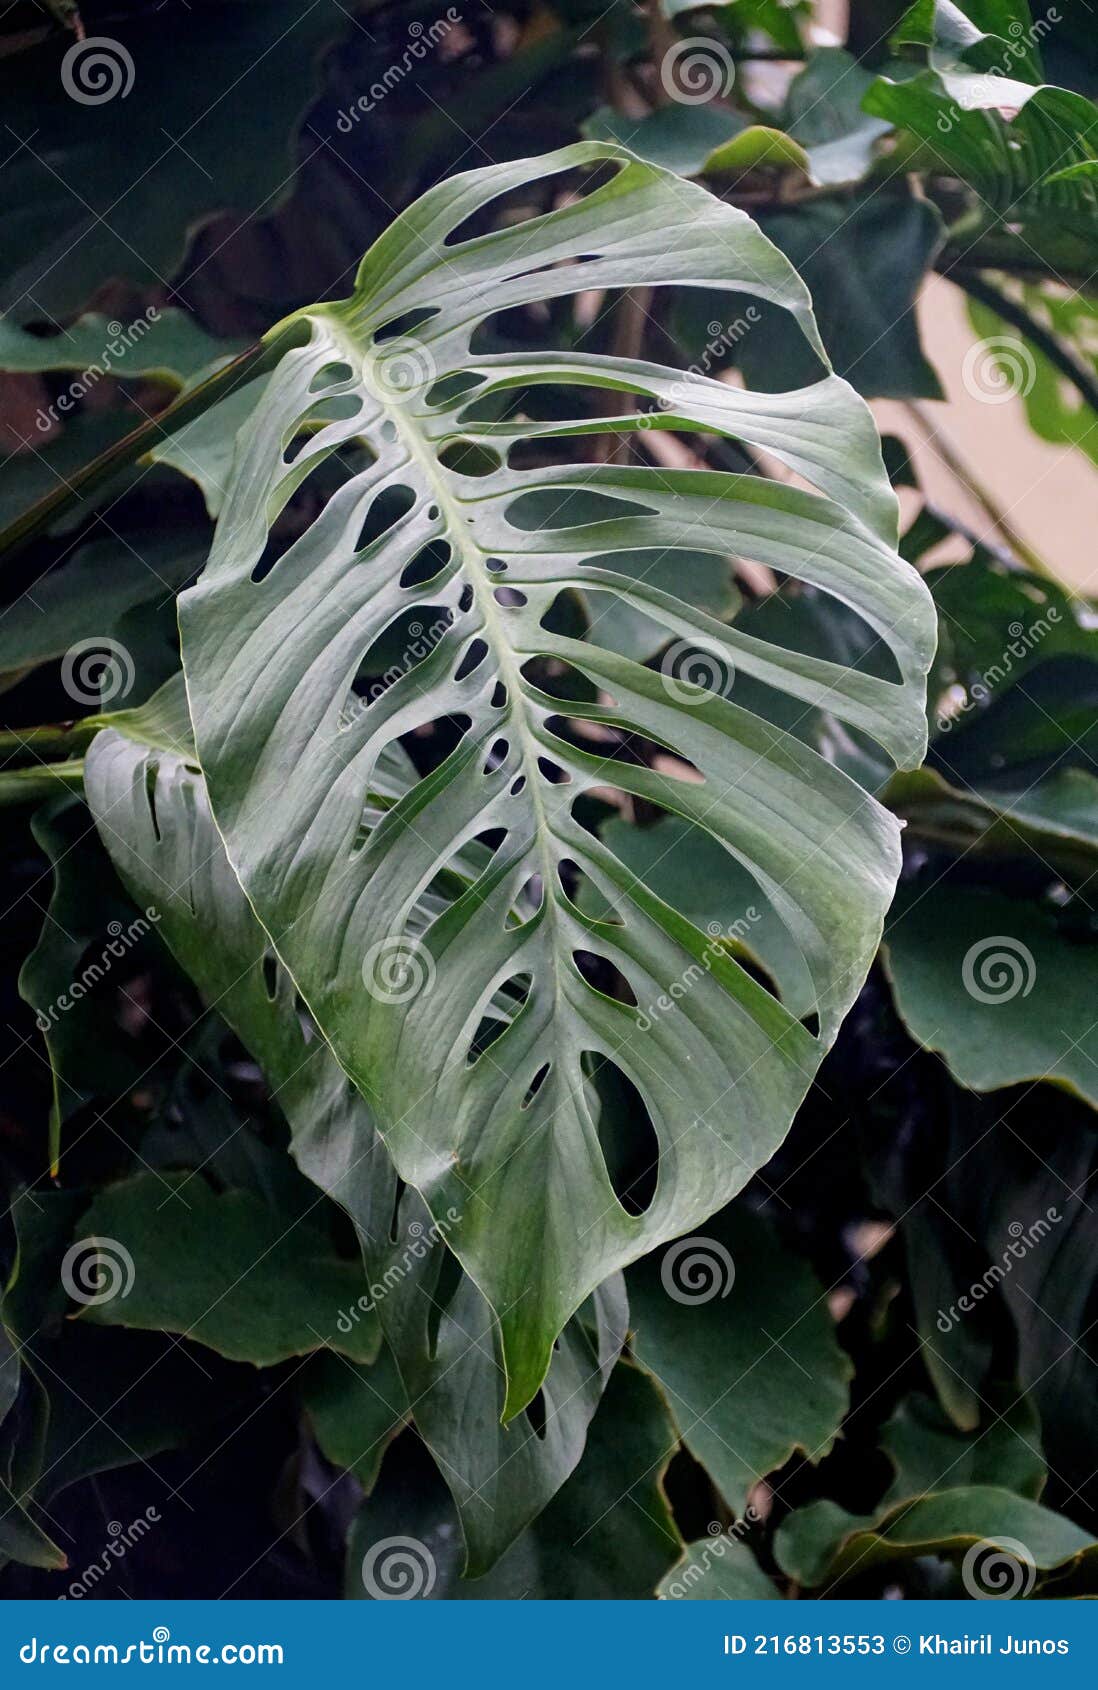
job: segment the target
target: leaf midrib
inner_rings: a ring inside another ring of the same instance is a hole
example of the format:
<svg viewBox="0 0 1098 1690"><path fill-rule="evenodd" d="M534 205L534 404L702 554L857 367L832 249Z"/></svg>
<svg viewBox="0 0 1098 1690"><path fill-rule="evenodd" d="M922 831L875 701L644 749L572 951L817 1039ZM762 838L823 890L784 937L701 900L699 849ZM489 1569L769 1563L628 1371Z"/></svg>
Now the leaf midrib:
<svg viewBox="0 0 1098 1690"><path fill-rule="evenodd" d="M471 535L460 502L451 489L445 468L439 463L429 439L416 427L411 409L386 406L383 389L373 378L373 362L358 345L348 342L353 360L362 359L363 382L422 474L432 496L445 516L446 530L452 530L463 571L480 610L486 640L495 656L508 699L506 720L518 733L522 766L535 818L535 845L543 884L545 917L550 925L549 942L553 988L553 1015L559 1011L562 1001L558 945L556 939L558 913L554 889L555 862L548 846L552 831L541 793L540 746L525 717L526 692L493 595L500 582L486 569L487 555Z"/></svg>

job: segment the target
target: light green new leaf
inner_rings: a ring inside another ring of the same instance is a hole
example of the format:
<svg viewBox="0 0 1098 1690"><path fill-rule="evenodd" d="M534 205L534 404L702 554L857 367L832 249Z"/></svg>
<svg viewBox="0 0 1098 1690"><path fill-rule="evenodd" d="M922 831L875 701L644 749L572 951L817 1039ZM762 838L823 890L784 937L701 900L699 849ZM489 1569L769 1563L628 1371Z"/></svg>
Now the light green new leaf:
<svg viewBox="0 0 1098 1690"><path fill-rule="evenodd" d="M987 32L949 0L918 0L893 39L897 45L912 43L926 47L929 69L905 81L882 76L865 95L864 110L914 134L922 146L917 161L937 173L954 175L973 186L989 209L1006 211L1025 228L1029 241L1040 250L1044 234L1066 232L1079 243L1084 263L1098 244L1098 181L1092 168L1098 156L1098 109L1090 99L1067 89L1044 84L1036 43L1051 26L1047 18L1031 27L1027 7L1010 1L969 7L969 11L992 27Z"/></svg>
<svg viewBox="0 0 1098 1690"><path fill-rule="evenodd" d="M319 1038L235 879L212 821L201 775L179 756L152 753L117 732L100 732L87 756L87 798L120 876L133 893L156 904L160 935L211 1006L215 1006L258 1061L291 1126L293 1155L304 1172L347 1210L358 1230L367 1272L341 1304L331 1302L320 1335L338 1350L359 1324L379 1320L401 1375L401 1400L386 1396L395 1420L408 1411L435 1456L458 1507L472 1571L485 1571L550 1500L581 1458L588 1426L626 1336L627 1312L620 1278L603 1285L562 1333L542 1394L542 1424L524 1416L503 1427L504 1376L496 1358L497 1326L483 1297L446 1251L447 1217L437 1229L416 1191L401 1189L366 1105ZM333 1460L353 1445L357 1403L361 1455L378 1451L378 1380L344 1374L337 1398L326 1390L318 1431ZM393 752L375 773L375 803L391 804L415 777L401 753Z"/></svg>
<svg viewBox="0 0 1098 1690"><path fill-rule="evenodd" d="M743 120L719 105L684 105L671 103L635 119L608 106L598 108L582 125L585 138L620 144L638 157L684 176L698 176L713 151L744 128Z"/></svg>
<svg viewBox="0 0 1098 1690"><path fill-rule="evenodd" d="M448 1242L501 1320L510 1418L536 1394L563 1323L607 1275L720 1208L774 1151L870 965L900 862L896 822L822 757L707 689L544 625L562 589L605 592L662 623L667 635L863 730L906 765L924 750L923 688L935 634L926 590L895 552L895 506L868 411L836 376L789 394L751 393L640 361L573 353L484 353L476 330L488 314L592 290L674 283L751 294L787 309L820 352L806 288L745 214L611 146L590 143L447 180L401 216L366 255L351 300L305 309L270 332L267 347L285 349L260 408L243 431L209 566L180 604L185 673L211 804L235 871L328 1042L370 1103L397 1170L438 1216L457 1211ZM702 826L758 880L792 934L814 985L818 1038L634 876L575 816L575 800L608 782ZM888 681L739 634L674 597L676 549L754 559L840 598L889 648L896 678ZM773 453L820 492L751 476L576 462L520 469L525 443L639 430L649 422L729 436ZM591 1058L618 1066L644 1097L660 1149L656 1193L643 1215L622 1208L603 1162L585 1080ZM465 732L450 755L378 821L366 809L372 769L393 738L447 718ZM296 488L340 448L360 441L370 450L273 569L264 558L271 523ZM463 239L462 224L565 170L601 166L600 184L546 213ZM620 727L671 748L698 768L701 782L598 756L568 736L574 720ZM440 630L423 657L359 700L353 685L379 635L407 614ZM482 875L424 929L421 900L456 853L477 838L494 848ZM686 976L692 986L644 1033L637 1008L588 984L577 960L588 952L617 969L639 1004ZM502 418L496 403L548 384L572 392L572 419ZM507 983L526 998L487 1052L475 1044L485 1010ZM608 419L584 413L584 389L632 394L653 411ZM544 660L598 690L598 703L554 696ZM584 917L573 895L585 876L615 909L613 921ZM652 556L646 578L615 567L619 553ZM318 409L326 425L299 440ZM359 543L368 512L377 536Z"/></svg>

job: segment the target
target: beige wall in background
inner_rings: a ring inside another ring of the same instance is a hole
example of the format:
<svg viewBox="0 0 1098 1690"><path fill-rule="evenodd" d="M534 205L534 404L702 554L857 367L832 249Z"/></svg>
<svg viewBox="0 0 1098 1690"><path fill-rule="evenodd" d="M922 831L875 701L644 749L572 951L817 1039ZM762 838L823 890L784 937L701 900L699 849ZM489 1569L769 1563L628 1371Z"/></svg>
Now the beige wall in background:
<svg viewBox="0 0 1098 1690"><path fill-rule="evenodd" d="M1023 538L1072 588L1098 595L1098 471L1077 448L1051 446L1030 432L1021 399L993 406L967 392L962 380L963 357L976 339L961 291L941 277L929 277L918 305L923 345L948 398L926 405L928 421L952 442ZM911 450L929 499L991 539L997 538L978 502L965 494L936 451L933 441L927 443L903 406L880 401L873 406L881 430L899 434ZM819 27L833 31L835 40L845 40L849 0L817 0L815 15Z"/></svg>
<svg viewBox="0 0 1098 1690"><path fill-rule="evenodd" d="M1050 445L1031 432L1020 397L989 405L967 390L961 376L965 355L976 339L961 290L940 276L930 276L924 286L918 308L923 345L947 395L946 402L926 402L923 411L932 428L942 431L942 444L951 443L1023 539L1075 589L1098 595L1098 471L1078 448ZM910 450L927 497L993 542L1003 543L977 501L965 492L944 462L934 440L926 441L904 405L879 400L872 406L882 431L900 434Z"/></svg>

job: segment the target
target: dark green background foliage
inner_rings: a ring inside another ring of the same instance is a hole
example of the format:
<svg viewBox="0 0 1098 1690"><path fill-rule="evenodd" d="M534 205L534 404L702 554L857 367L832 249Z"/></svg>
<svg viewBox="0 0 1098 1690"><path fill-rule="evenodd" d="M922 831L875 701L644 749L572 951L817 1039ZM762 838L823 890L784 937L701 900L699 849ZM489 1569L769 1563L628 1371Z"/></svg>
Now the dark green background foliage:
<svg viewBox="0 0 1098 1690"><path fill-rule="evenodd" d="M845 45L824 34L811 0L518 0L501 6L224 0L83 6L19 2L0 18L0 642L4 1049L0 1059L0 1587L10 1596L863 1597L1098 1594L1095 1113L1098 1103L1098 620L951 452L957 499L928 496L900 438L878 439L866 401L899 400L932 427L948 379L921 342L915 302L932 274L966 296L986 400L1009 390L1035 437L1080 461L1098 459L1098 49L1089 5L1030 15L1024 0L852 0Z"/></svg>

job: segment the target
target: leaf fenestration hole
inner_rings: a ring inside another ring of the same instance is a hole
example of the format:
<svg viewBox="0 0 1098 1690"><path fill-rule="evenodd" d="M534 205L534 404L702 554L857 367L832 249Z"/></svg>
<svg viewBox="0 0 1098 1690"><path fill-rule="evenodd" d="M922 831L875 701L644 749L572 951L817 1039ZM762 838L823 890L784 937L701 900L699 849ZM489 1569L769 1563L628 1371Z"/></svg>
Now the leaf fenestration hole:
<svg viewBox="0 0 1098 1690"><path fill-rule="evenodd" d="M477 636L470 642L453 674L454 681L461 681L474 672L487 656L489 648L485 640Z"/></svg>
<svg viewBox="0 0 1098 1690"><path fill-rule="evenodd" d="M407 1189L406 1182L397 1174L394 1182L393 1201L388 1232L389 1241L394 1244L399 1241L400 1233L400 1208L404 1194Z"/></svg>
<svg viewBox="0 0 1098 1690"><path fill-rule="evenodd" d="M469 477L483 478L492 475L502 468L503 461L499 452L478 442L462 437L449 442L438 454L438 461L445 468L454 473Z"/></svg>
<svg viewBox="0 0 1098 1690"><path fill-rule="evenodd" d="M453 549L449 542L443 539L435 539L420 549L401 573L399 585L405 589L418 588L435 579L452 559Z"/></svg>
<svg viewBox="0 0 1098 1690"><path fill-rule="evenodd" d="M529 1107L543 1086L553 1066L552 1062L545 1062L534 1074L522 1102L521 1108L525 1110Z"/></svg>
<svg viewBox="0 0 1098 1690"><path fill-rule="evenodd" d="M618 967L607 958L598 953L583 949L572 951L572 959L580 976L589 987L632 1008L638 1008L638 1000L631 986Z"/></svg>
<svg viewBox="0 0 1098 1690"><path fill-rule="evenodd" d="M452 406L464 396L473 392L485 382L487 376L473 371L461 371L446 375L434 383L425 396L425 403L430 407Z"/></svg>
<svg viewBox="0 0 1098 1690"><path fill-rule="evenodd" d="M554 761L544 756L539 755L537 760L540 772L548 783L554 785L572 784L572 776Z"/></svg>
<svg viewBox="0 0 1098 1690"><path fill-rule="evenodd" d="M631 1216L643 1215L654 1201L659 1175L660 1145L651 1116L641 1092L618 1063L598 1052L585 1051L581 1060L583 1067L596 1094L598 1106L598 1138L609 1182L622 1209Z"/></svg>
<svg viewBox="0 0 1098 1690"><path fill-rule="evenodd" d="M416 491L405 483L385 487L371 503L366 513L355 547L355 552L362 552L395 526L399 521L411 511L416 502Z"/></svg>
<svg viewBox="0 0 1098 1690"><path fill-rule="evenodd" d="M543 1388L539 1387L534 1397L526 1407L524 1413L531 1430L538 1439L543 1441L547 1433L547 1418L545 1397Z"/></svg>
<svg viewBox="0 0 1098 1690"><path fill-rule="evenodd" d="M390 319L374 331L373 340L376 345L382 345L395 339L406 337L438 315L439 308L435 306L423 306L408 310Z"/></svg>
<svg viewBox="0 0 1098 1690"><path fill-rule="evenodd" d="M524 925L540 912L545 898L544 882L540 874L532 874L524 882L515 900L514 906L508 911L505 924L508 929L516 928Z"/></svg>
<svg viewBox="0 0 1098 1690"><path fill-rule="evenodd" d="M502 765L510 748L510 742L502 737L495 740L489 750L488 755L482 768L482 774L491 774Z"/></svg>
<svg viewBox="0 0 1098 1690"><path fill-rule="evenodd" d="M585 914L603 923L620 927L624 922L614 906L609 903L604 893L574 859L566 857L557 860L557 876L561 891L568 900Z"/></svg>
<svg viewBox="0 0 1098 1690"><path fill-rule="evenodd" d="M548 488L520 493L508 503L505 514L510 526L522 532L534 533L590 526L634 516L653 516L657 514L653 508L637 501L586 489L561 490Z"/></svg>
<svg viewBox="0 0 1098 1690"><path fill-rule="evenodd" d="M350 365L343 361L335 361L324 364L314 375L308 388L309 394L315 394L353 379L354 372Z"/></svg>
<svg viewBox="0 0 1098 1690"><path fill-rule="evenodd" d="M437 1356L442 1321L455 1297L462 1279L462 1271L457 1260L440 1242L435 1248L442 1251L437 1280L429 1299L426 1326L426 1341L429 1358L434 1361Z"/></svg>
<svg viewBox="0 0 1098 1690"><path fill-rule="evenodd" d="M528 1001L534 978L528 971L511 976L497 988L491 1003L479 1022L466 1054L467 1067L474 1065L505 1031L507 1027Z"/></svg>
<svg viewBox="0 0 1098 1690"><path fill-rule="evenodd" d="M294 1013L301 1030L304 1041L307 1046L313 1044L318 1036L314 1020L306 1002L296 990L294 996Z"/></svg>

